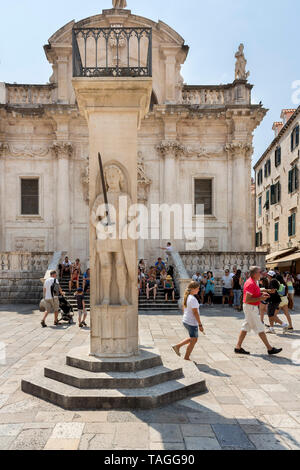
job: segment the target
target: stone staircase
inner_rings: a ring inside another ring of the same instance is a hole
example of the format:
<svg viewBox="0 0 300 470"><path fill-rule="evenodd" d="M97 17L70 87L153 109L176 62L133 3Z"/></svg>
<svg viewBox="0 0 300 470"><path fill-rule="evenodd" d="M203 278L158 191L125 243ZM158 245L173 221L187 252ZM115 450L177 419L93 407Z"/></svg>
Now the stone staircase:
<svg viewBox="0 0 300 470"><path fill-rule="evenodd" d="M70 352L67 356L66 361L46 364L31 377L22 380L22 391L52 403L68 410L148 409L166 405L175 401L203 393L207 390L205 381L196 365L192 362L183 361L170 350L170 354L162 358L154 348L141 349L138 356L120 359L102 359L90 356L88 347L81 347Z"/></svg>
<svg viewBox="0 0 300 470"><path fill-rule="evenodd" d="M160 285L157 291L156 301L154 301L153 297L153 293L151 292L149 301L147 300L146 293L142 292L139 296L139 311L150 311L165 312L170 311L174 312L179 311L178 303L179 299L178 293L176 291L175 297L175 301L169 300L166 303L165 299L164 290L162 286ZM169 295L169 299L171 299L171 295Z"/></svg>
<svg viewBox="0 0 300 470"><path fill-rule="evenodd" d="M70 276L64 276L63 278L59 279L59 282L62 289L65 293L65 296L68 301L71 305L75 313L76 311L77 313L77 305L76 296L75 298L74 294L76 291L75 283L72 288L72 292L69 292L69 286ZM86 293L84 297L87 311L90 311L90 294ZM83 277L81 274L79 281L79 286L83 288Z"/></svg>

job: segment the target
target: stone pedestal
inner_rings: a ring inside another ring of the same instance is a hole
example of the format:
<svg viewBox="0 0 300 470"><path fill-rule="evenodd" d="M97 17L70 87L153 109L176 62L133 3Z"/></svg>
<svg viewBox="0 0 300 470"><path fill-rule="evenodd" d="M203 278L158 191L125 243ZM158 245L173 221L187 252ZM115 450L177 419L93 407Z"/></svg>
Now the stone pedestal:
<svg viewBox="0 0 300 470"><path fill-rule="evenodd" d="M152 90L152 78L75 78L73 84L80 112L85 115L88 124L90 148L89 153L89 193L91 218L90 231L91 306L91 355L116 358L136 355L138 351L138 301L137 278L137 242L120 239L103 243L99 240L97 230L97 207L104 202L97 152L101 153L104 171L113 167L119 180L118 185L111 190L107 182L107 186L109 202L115 205L119 194L123 196L129 204L137 204L137 133L141 120L149 109ZM126 299L121 292L121 283L126 282Z"/></svg>

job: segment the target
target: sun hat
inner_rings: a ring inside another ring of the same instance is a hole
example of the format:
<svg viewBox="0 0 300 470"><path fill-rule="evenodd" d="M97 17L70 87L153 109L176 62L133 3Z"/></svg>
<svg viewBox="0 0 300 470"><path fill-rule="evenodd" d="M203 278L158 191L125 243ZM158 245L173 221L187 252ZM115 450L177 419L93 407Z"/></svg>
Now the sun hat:
<svg viewBox="0 0 300 470"><path fill-rule="evenodd" d="M172 280L172 276L169 275L165 278L168 280Z"/></svg>

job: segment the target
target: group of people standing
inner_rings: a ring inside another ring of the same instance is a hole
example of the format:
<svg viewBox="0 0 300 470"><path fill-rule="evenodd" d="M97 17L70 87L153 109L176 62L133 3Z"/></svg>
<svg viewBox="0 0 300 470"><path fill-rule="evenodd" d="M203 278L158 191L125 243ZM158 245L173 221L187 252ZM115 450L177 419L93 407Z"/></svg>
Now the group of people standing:
<svg viewBox="0 0 300 470"><path fill-rule="evenodd" d="M234 353L238 355L247 355L251 354L242 347L248 333L252 331L257 334L265 346L269 356L276 355L282 352L282 348L276 348L271 345L267 337L267 333L276 334L273 325L277 324L282 327L284 332L294 332L293 326L289 308L294 306L294 280L290 273L285 273L284 276L275 271L263 272L259 266L253 266L244 278L241 271L233 267L233 273L226 269L223 279L223 306L226 298L230 299L233 293L233 306L238 308L241 302L245 317ZM197 272L185 292L183 303L183 325L189 334L188 338L171 347L177 355L181 357L181 348L187 346L184 359L190 362L190 357L198 340L199 331L205 334L204 328L200 316L200 307L211 288L215 283L212 273L206 273L202 276ZM281 309L286 317L287 323L282 322L278 316ZM265 325L264 318L268 314L270 325ZM205 289L209 278L209 287ZM266 332L266 326L270 329Z"/></svg>

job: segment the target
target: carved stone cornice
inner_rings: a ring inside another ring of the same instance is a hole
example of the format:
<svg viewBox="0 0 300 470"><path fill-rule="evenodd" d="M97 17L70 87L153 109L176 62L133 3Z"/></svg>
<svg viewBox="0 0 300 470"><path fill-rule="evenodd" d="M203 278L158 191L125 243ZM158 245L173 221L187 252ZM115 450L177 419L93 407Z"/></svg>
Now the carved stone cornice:
<svg viewBox="0 0 300 470"><path fill-rule="evenodd" d="M168 157L169 158L177 158L185 154L187 149L181 144L177 141L162 141L158 146L157 144L156 149L159 154L164 158Z"/></svg>
<svg viewBox="0 0 300 470"><path fill-rule="evenodd" d="M55 141L51 147L51 150L57 159L68 159L72 157L73 153L73 145L69 142L63 142Z"/></svg>

